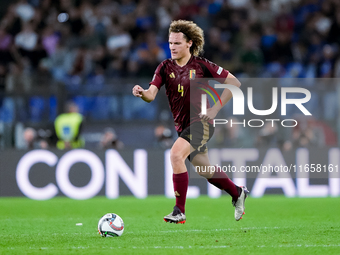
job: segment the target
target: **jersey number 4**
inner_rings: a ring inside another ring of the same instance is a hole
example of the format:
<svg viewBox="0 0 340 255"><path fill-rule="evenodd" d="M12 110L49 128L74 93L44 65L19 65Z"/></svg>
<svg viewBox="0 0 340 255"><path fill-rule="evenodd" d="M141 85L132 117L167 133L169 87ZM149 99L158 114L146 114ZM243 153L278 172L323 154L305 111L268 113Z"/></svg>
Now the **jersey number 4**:
<svg viewBox="0 0 340 255"><path fill-rule="evenodd" d="M180 92L182 97L183 97L184 90L183 89L183 85L182 87L179 83L178 85L178 92Z"/></svg>

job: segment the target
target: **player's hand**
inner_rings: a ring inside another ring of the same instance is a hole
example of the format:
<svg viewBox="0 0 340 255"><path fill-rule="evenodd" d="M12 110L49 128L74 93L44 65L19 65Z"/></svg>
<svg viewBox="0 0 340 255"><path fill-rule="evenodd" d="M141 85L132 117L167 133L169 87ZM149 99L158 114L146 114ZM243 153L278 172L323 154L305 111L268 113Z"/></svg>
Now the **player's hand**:
<svg viewBox="0 0 340 255"><path fill-rule="evenodd" d="M213 108L209 108L208 107L207 112L204 116L201 112L199 115L199 117L203 120L208 121L213 120L216 116L218 112L219 111L217 111Z"/></svg>
<svg viewBox="0 0 340 255"><path fill-rule="evenodd" d="M144 90L141 86L137 85L135 85L132 90L132 94L137 97L142 97L142 94Z"/></svg>

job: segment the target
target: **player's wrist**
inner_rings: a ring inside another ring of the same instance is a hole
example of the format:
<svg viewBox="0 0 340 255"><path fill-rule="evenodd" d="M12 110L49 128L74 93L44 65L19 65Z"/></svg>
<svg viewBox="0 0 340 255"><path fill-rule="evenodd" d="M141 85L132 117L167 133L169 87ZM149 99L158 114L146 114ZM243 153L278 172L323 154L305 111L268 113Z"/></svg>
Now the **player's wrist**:
<svg viewBox="0 0 340 255"><path fill-rule="evenodd" d="M222 107L223 106L219 105L215 104L214 106L213 104L212 110L217 114L220 110Z"/></svg>

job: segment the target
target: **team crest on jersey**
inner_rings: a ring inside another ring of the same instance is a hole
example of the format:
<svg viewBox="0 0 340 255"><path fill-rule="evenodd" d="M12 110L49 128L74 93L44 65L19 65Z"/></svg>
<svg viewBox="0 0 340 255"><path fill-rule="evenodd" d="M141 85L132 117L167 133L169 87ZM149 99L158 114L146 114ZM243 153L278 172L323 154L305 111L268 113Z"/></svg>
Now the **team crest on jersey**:
<svg viewBox="0 0 340 255"><path fill-rule="evenodd" d="M170 77L171 78L175 78L175 76L173 72L169 75Z"/></svg>
<svg viewBox="0 0 340 255"><path fill-rule="evenodd" d="M192 69L191 71L190 69L189 78L191 80L195 79L196 70Z"/></svg>

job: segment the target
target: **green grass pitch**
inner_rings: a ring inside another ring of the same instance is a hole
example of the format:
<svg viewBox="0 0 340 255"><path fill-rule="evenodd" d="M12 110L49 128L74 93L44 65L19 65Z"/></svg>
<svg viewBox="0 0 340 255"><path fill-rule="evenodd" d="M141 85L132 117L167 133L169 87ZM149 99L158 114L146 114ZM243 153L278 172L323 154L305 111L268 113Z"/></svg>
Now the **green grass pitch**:
<svg viewBox="0 0 340 255"><path fill-rule="evenodd" d="M0 254L136 254L323 254L340 254L340 198L286 198L282 196L266 196L262 198L248 198L246 202L246 213L241 221L237 222L233 219L234 210L232 206L230 197L224 196L214 200L203 195L197 199L188 199L186 209L187 222L183 224L172 224L163 222L163 216L171 212L175 200L159 196L152 196L142 200L131 197L122 197L112 200L101 197L81 201L60 197L45 201L36 201L25 198L0 198ZM97 223L100 217L109 212L115 212L123 218L125 225L125 233L120 237L102 238L97 231ZM75 225L82 222L82 226Z"/></svg>

